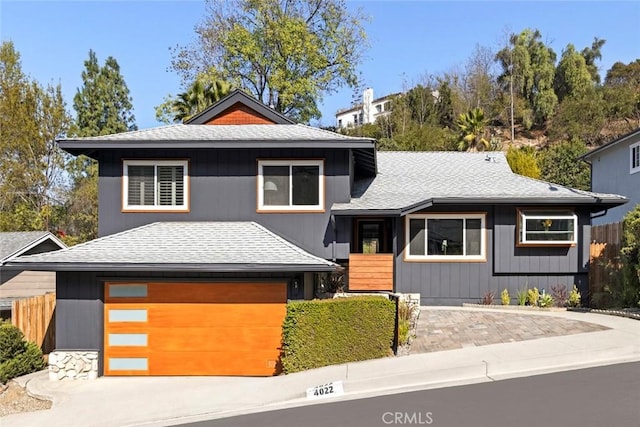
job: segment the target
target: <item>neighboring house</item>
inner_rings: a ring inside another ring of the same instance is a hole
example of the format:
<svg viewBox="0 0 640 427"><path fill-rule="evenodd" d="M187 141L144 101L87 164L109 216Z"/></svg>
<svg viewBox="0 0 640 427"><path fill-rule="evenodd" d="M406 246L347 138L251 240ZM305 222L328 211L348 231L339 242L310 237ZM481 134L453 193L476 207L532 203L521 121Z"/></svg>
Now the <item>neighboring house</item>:
<svg viewBox="0 0 640 427"><path fill-rule="evenodd" d="M375 122L377 118L386 116L391 113L392 100L398 94L393 94L381 97L373 100L373 89L369 88L363 92L363 103L349 108L340 110L336 114L336 124L337 128L344 128L353 127Z"/></svg>
<svg viewBox="0 0 640 427"><path fill-rule="evenodd" d="M48 292L55 292L56 284L56 274L52 271L22 271L17 270L3 271L3 264L20 256L55 251L66 247L59 239L49 232L43 231L32 231L28 232L0 232L0 318L10 318L12 300L44 294Z"/></svg>
<svg viewBox="0 0 640 427"><path fill-rule="evenodd" d="M312 298L321 285L323 275L342 265L348 266L348 285L351 291L390 291L420 294L421 304L455 304L478 301L486 292L508 288L512 295L526 286L549 289L557 284L587 289L591 214L626 203L624 197L580 191L512 174L503 153L377 153L374 139L350 137L295 123L238 90L184 124L97 137L60 140L60 146L73 155L85 154L99 161L99 239L54 253L25 257L10 263L9 267L58 271L56 338L60 350L88 349L100 355L100 375L269 375L277 372L281 327L288 299Z"/></svg>
<svg viewBox="0 0 640 427"><path fill-rule="evenodd" d="M591 165L591 191L622 194L631 202L625 205L609 209L604 216L594 218L593 225L616 223L622 221L627 213L640 203L640 127L634 131L620 137L580 157Z"/></svg>

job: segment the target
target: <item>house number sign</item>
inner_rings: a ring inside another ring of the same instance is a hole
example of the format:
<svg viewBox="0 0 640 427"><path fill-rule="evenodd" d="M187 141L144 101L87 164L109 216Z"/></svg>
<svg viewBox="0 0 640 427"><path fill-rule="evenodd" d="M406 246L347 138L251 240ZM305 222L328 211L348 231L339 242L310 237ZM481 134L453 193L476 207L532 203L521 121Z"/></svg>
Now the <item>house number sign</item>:
<svg viewBox="0 0 640 427"><path fill-rule="evenodd" d="M306 390L307 400L313 400L343 395L344 393L342 381L336 381L321 385L309 388Z"/></svg>

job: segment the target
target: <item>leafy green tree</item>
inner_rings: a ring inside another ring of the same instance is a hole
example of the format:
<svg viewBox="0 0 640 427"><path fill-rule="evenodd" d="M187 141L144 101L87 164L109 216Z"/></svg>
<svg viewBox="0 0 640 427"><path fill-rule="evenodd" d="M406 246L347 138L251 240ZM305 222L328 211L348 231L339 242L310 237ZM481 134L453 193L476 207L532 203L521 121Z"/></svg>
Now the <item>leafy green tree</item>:
<svg viewBox="0 0 640 427"><path fill-rule="evenodd" d="M156 118L160 121L166 123L180 123L190 118L226 96L231 90L231 85L226 82L218 80L208 80L205 76L197 79L188 87L186 91L178 94L175 98L168 96L162 104L156 107Z"/></svg>
<svg viewBox="0 0 640 427"><path fill-rule="evenodd" d="M536 179L540 179L541 172L537 162L536 150L534 147L524 146L519 148L512 146L510 146L506 153L507 162L514 173Z"/></svg>
<svg viewBox="0 0 640 427"><path fill-rule="evenodd" d="M95 51L90 50L88 59L84 63L85 68L81 74L83 83L82 87L78 88L74 97L73 107L76 113L75 121L70 131L71 135L83 137L104 135L136 130L135 118L132 111L133 107L129 91L116 59L109 56L101 68ZM68 160L66 168L71 180L71 185L66 206L67 243L75 243L97 238L98 212L98 166L96 161L82 155Z"/></svg>
<svg viewBox="0 0 640 427"><path fill-rule="evenodd" d="M602 91L592 87L587 89L583 94L566 97L560 104L555 115L551 119L548 128L548 134L551 139L556 140L572 140L576 139L589 144L595 144L601 142L601 133L606 123L607 107Z"/></svg>
<svg viewBox="0 0 640 427"><path fill-rule="evenodd" d="M555 72L554 89L560 103L566 97L583 97L589 90L594 88L594 86L589 68L583 55L576 51L572 44L568 44L562 55Z"/></svg>
<svg viewBox="0 0 640 427"><path fill-rule="evenodd" d="M628 64L617 62L607 72L604 85L604 96L607 106L607 115L610 120L618 121L623 120L628 123L628 131L640 126L640 58Z"/></svg>
<svg viewBox="0 0 640 427"><path fill-rule="evenodd" d="M456 123L457 126L460 132L458 149L461 151L476 151L480 148L484 149L489 148L490 142L485 138L487 121L481 108L475 108L464 114L460 114Z"/></svg>
<svg viewBox="0 0 640 427"><path fill-rule="evenodd" d="M591 47L586 47L581 51L581 55L584 57L586 65L588 69L591 76L592 80L595 84L600 84L601 80L597 65L595 64L596 60L602 60L601 50L607 40L603 39L599 39L598 37L594 37Z"/></svg>
<svg viewBox="0 0 640 427"><path fill-rule="evenodd" d="M533 124L542 125L553 112L557 103L557 98L553 89L556 55L552 49L542 41L542 34L537 30L525 29L519 34L511 34L509 41L509 45L498 52L495 57L502 66L503 72L497 79L504 87L506 83L513 88L511 97L520 97L524 99L531 110ZM529 127L525 119L524 121L525 127ZM522 114L523 120L527 117Z"/></svg>
<svg viewBox="0 0 640 427"><path fill-rule="evenodd" d="M65 109L60 86L43 88L37 81L33 81L24 74L21 67L20 54L16 51L12 42L3 42L0 46L0 231L49 230L55 232L58 226L57 222L63 185L63 155L55 143L55 139L64 135L68 128L70 119Z"/></svg>
<svg viewBox="0 0 640 427"><path fill-rule="evenodd" d="M620 251L623 259L624 270L623 275L624 285L620 297L621 306L629 307L640 306L640 203L624 217L623 224L623 245Z"/></svg>
<svg viewBox="0 0 640 427"><path fill-rule="evenodd" d="M331 93L345 85L354 87L359 79L356 70L367 44L362 22L364 18L359 12L351 13L346 7L344 0L238 0L223 1L207 0L205 19L196 27L197 41L191 46L173 48L172 69L180 74L185 82L194 81L200 73L213 73L218 79L230 82L233 86L246 90L267 105L272 105L277 111L304 122L321 116L317 105L324 94Z"/></svg>
<svg viewBox="0 0 640 427"><path fill-rule="evenodd" d="M568 142L563 142L551 145L540 152L538 157L541 174L543 180L569 187L588 191L590 188L590 167L584 162L577 159L588 151L584 143L578 140L573 140Z"/></svg>

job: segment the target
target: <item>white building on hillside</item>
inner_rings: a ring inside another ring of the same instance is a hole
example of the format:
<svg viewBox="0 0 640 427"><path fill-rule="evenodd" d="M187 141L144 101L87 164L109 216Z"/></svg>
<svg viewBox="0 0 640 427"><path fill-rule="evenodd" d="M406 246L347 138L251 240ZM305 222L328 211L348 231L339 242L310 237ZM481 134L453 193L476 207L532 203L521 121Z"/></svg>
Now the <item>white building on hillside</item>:
<svg viewBox="0 0 640 427"><path fill-rule="evenodd" d="M378 117L387 116L391 111L391 99L398 94L387 95L377 99L373 99L373 88L367 88L363 93L363 103L346 109L339 110L336 114L336 126L339 128L344 128L357 126L369 123L374 123Z"/></svg>

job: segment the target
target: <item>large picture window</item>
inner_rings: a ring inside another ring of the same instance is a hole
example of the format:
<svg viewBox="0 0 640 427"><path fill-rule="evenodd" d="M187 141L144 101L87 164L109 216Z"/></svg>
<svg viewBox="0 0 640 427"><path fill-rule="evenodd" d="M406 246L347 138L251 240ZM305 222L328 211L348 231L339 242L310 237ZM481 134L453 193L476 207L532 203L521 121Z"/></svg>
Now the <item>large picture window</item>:
<svg viewBox="0 0 640 427"><path fill-rule="evenodd" d="M406 260L479 261L485 261L485 214L477 214L419 214L407 216L406 231L407 237Z"/></svg>
<svg viewBox="0 0 640 427"><path fill-rule="evenodd" d="M518 243L521 245L572 245L577 243L577 217L574 212L565 210L528 210L524 209L519 211L519 224L518 222L519 233Z"/></svg>
<svg viewBox="0 0 640 427"><path fill-rule="evenodd" d="M630 173L640 172L640 142L630 145Z"/></svg>
<svg viewBox="0 0 640 427"><path fill-rule="evenodd" d="M258 210L263 211L302 210L316 211L324 209L324 179L323 160L291 160L287 161L275 160L263 160L259 162L258 187Z"/></svg>
<svg viewBox="0 0 640 427"><path fill-rule="evenodd" d="M126 160L123 165L123 206L126 211L145 211L149 210L168 211L188 211L188 161L160 161Z"/></svg>

